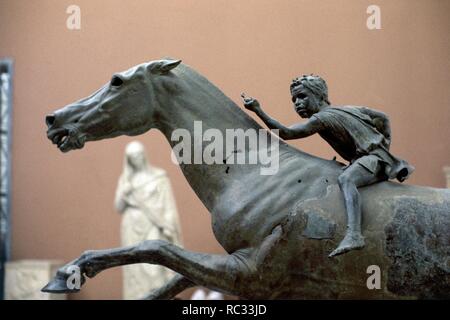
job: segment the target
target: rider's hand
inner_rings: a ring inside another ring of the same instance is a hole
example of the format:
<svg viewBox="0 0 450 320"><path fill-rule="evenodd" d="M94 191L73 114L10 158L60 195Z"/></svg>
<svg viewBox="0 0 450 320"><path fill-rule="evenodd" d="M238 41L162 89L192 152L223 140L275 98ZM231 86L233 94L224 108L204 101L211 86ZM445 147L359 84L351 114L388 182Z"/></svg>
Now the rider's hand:
<svg viewBox="0 0 450 320"><path fill-rule="evenodd" d="M244 106L247 109L254 112L261 107L259 103L258 100L255 99L251 97L247 97L243 92L241 95L241 96L243 100Z"/></svg>

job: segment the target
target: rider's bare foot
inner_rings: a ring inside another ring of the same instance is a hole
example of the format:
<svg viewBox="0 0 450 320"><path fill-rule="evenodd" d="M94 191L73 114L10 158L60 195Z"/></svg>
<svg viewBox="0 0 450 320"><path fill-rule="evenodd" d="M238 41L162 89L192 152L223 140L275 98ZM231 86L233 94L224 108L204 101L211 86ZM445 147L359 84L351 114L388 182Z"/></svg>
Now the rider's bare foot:
<svg viewBox="0 0 450 320"><path fill-rule="evenodd" d="M329 257L333 257L347 252L349 251L364 248L365 244L364 238L360 232L358 232L348 231L345 236L344 238L336 249L331 253L330 253Z"/></svg>

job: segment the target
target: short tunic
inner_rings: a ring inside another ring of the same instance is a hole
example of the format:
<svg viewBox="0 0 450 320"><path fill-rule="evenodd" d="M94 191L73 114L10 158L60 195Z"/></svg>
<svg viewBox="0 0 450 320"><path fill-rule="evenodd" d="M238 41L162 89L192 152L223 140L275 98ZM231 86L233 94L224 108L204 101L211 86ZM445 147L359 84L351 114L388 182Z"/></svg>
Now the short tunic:
<svg viewBox="0 0 450 320"><path fill-rule="evenodd" d="M407 179L415 169L405 161L394 156L389 151L389 145L388 141L384 135L378 131L371 117L361 111L359 107L328 107L312 116L319 120L323 125L323 129L319 131L319 135L328 142L335 151L346 160L353 163L356 162L372 173L379 174L381 168L389 179L397 179L402 182Z"/></svg>

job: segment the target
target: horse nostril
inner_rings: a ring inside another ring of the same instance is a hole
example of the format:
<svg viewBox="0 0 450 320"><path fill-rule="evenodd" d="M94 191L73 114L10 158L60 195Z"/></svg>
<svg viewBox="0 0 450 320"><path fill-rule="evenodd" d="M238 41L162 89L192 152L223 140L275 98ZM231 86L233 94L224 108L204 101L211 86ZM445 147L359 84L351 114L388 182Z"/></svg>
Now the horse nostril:
<svg viewBox="0 0 450 320"><path fill-rule="evenodd" d="M54 124L55 120L55 115L53 114L49 115L47 115L45 120L48 127L50 127Z"/></svg>

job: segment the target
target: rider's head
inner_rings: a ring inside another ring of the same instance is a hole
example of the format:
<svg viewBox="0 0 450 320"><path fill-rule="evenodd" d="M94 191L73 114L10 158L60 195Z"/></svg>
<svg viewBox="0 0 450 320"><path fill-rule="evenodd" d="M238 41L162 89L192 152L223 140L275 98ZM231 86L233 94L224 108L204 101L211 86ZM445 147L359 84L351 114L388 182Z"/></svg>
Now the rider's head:
<svg viewBox="0 0 450 320"><path fill-rule="evenodd" d="M302 118L309 118L315 113L319 112L322 107L330 104L328 97L328 91L326 83L321 77L314 75L304 75L293 80L290 86L291 95L295 110Z"/></svg>

